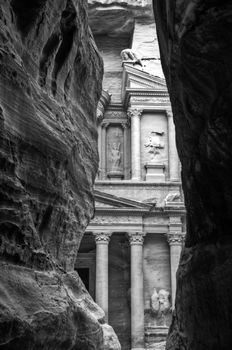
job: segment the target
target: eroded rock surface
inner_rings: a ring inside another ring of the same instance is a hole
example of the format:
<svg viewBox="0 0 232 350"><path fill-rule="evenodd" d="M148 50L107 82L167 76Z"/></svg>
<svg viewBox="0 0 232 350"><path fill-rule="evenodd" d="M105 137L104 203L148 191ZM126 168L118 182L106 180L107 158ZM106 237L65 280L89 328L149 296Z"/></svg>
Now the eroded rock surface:
<svg viewBox="0 0 232 350"><path fill-rule="evenodd" d="M232 217L231 213L232 205L232 120L231 116L232 104L231 94L232 82L232 9L230 1L208 0L171 1L153 0L163 67L166 76L173 108L176 127L177 145L182 165L182 178L187 210L187 231L186 246L182 256L178 273L178 282L176 302L176 312L167 343L167 350L186 349L190 350L217 349L228 350L232 348L232 246L231 237Z"/></svg>
<svg viewBox="0 0 232 350"><path fill-rule="evenodd" d="M88 0L89 8L89 22L94 35L107 35L111 37L118 37L116 36L126 37L132 33L134 28L134 23L135 17L150 17L152 20L152 0L131 0L127 1L123 0Z"/></svg>
<svg viewBox="0 0 232 350"><path fill-rule="evenodd" d="M88 27L86 0L9 0L0 2L0 160L1 164L0 209L0 349L104 349L103 327L104 315L85 290L76 272L73 271L76 255L84 230L93 214L93 202L92 185L98 165L96 119L96 106L101 93L102 63Z"/></svg>

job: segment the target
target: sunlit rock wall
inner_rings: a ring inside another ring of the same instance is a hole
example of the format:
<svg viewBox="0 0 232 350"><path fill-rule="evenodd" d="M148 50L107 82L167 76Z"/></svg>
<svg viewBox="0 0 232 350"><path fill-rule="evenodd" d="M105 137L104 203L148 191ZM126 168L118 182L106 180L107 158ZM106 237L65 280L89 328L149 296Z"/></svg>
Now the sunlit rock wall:
<svg viewBox="0 0 232 350"><path fill-rule="evenodd" d="M205 0L172 1L154 0L154 7L163 67L170 93L176 127L177 145L182 165L182 178L187 210L187 231L186 246L182 255L177 275L178 279L176 302L176 312L167 343L167 350L187 349L192 350L228 350L232 348L232 244L231 239L232 217L231 213L232 209L232 97L232 11L231 2L218 0L211 1Z"/></svg>
<svg viewBox="0 0 232 350"><path fill-rule="evenodd" d="M6 0L0 2L0 177L0 322L0 349L7 349L105 349L104 339L109 342L108 337L103 337L104 329L101 325L104 321L104 314L93 302L85 290L77 274L73 270L77 252L84 230L93 214L93 200L92 187L98 163L95 111L101 91L102 63L88 27L87 9L87 0Z"/></svg>

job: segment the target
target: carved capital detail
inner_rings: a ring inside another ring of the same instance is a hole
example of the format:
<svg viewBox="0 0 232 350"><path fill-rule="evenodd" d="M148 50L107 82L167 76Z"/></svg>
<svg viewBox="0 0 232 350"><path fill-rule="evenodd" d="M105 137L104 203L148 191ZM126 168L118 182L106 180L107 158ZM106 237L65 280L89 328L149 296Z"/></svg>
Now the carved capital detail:
<svg viewBox="0 0 232 350"><path fill-rule="evenodd" d="M103 127L101 128L107 129L107 127L108 127L110 123L105 121L103 121L101 125Z"/></svg>
<svg viewBox="0 0 232 350"><path fill-rule="evenodd" d="M110 238L112 233L110 232L93 232L93 236L94 234L96 244L102 243L107 244L109 244Z"/></svg>
<svg viewBox="0 0 232 350"><path fill-rule="evenodd" d="M143 245L144 239L144 238L146 234L142 232L132 232L128 233L128 235L129 240L130 244L131 245Z"/></svg>
<svg viewBox="0 0 232 350"><path fill-rule="evenodd" d="M127 129L129 125L128 122L122 122L121 125L123 129Z"/></svg>
<svg viewBox="0 0 232 350"><path fill-rule="evenodd" d="M183 241L184 243L185 237L185 233L174 232L172 233L168 233L167 236L167 240L170 246L171 245L182 245Z"/></svg>
<svg viewBox="0 0 232 350"><path fill-rule="evenodd" d="M127 112L128 117L131 118L140 118L142 115L143 110L136 109L130 108L129 108Z"/></svg>

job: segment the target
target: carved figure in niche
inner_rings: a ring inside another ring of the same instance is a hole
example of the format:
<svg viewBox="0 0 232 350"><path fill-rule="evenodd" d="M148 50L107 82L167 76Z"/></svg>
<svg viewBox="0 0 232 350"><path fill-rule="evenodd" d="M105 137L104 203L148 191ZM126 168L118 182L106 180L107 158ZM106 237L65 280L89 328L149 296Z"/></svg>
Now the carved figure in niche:
<svg viewBox="0 0 232 350"><path fill-rule="evenodd" d="M148 137L148 141L143 145L148 149L148 153L150 154L150 159L153 160L154 160L156 155L159 154L160 154L160 149L164 149L164 144L161 140L160 137L164 135L164 132L160 132L152 131Z"/></svg>
<svg viewBox="0 0 232 350"><path fill-rule="evenodd" d="M112 126L114 127L110 127L107 137L108 138L107 155L107 164L108 174L113 174L118 175L116 174L122 173L123 165L122 158L123 138L123 132L121 128L122 127L118 127Z"/></svg>
<svg viewBox="0 0 232 350"><path fill-rule="evenodd" d="M120 142L112 142L114 143L110 144L110 159L112 166L112 170L118 170L119 167L120 169L121 161L121 154L120 150L121 144Z"/></svg>
<svg viewBox="0 0 232 350"><path fill-rule="evenodd" d="M165 316L170 313L171 309L171 301L170 303L171 298L170 294L167 290L163 289L160 289L158 293L155 287L152 294L150 302L152 315L153 314L157 319L157 323L161 326L166 326L166 321Z"/></svg>

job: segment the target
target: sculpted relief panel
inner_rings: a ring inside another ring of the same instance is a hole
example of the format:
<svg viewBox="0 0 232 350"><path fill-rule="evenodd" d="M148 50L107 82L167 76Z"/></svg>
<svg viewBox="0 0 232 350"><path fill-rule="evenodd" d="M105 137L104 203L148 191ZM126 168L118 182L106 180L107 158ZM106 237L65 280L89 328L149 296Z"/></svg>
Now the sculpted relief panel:
<svg viewBox="0 0 232 350"><path fill-rule="evenodd" d="M147 164L152 165L161 165L167 169L168 167L168 135L167 118L164 113L158 113L151 112L147 113L144 113L141 120L141 167L143 171L144 178L146 174L145 167Z"/></svg>
<svg viewBox="0 0 232 350"><path fill-rule="evenodd" d="M148 154L149 160L154 163L157 157L157 156L161 154L161 150L165 148L164 142L162 142L161 138L164 134L164 132L152 131L150 132L149 132L148 136L144 145Z"/></svg>

